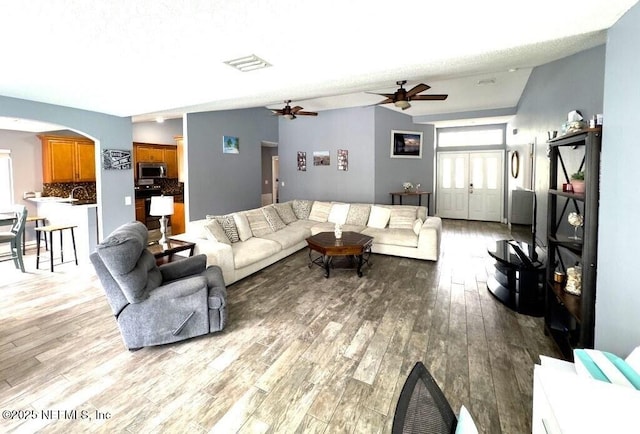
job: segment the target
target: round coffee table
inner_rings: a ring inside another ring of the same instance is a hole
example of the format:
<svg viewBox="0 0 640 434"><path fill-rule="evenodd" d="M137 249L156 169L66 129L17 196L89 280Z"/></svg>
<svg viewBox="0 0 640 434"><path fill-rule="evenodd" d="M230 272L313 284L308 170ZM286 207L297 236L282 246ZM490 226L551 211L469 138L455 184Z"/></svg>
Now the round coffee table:
<svg viewBox="0 0 640 434"><path fill-rule="evenodd" d="M330 274L330 268L334 268L334 257L345 257L349 263L351 268L356 267L358 277L362 277L362 267L364 263L369 264L369 258L373 241L373 237L354 232L347 231L342 233L342 237L337 240L333 232L321 232L306 239L309 249L309 269L315 264L325 269L325 278L328 278ZM320 257L314 258L312 257L312 251L319 253Z"/></svg>

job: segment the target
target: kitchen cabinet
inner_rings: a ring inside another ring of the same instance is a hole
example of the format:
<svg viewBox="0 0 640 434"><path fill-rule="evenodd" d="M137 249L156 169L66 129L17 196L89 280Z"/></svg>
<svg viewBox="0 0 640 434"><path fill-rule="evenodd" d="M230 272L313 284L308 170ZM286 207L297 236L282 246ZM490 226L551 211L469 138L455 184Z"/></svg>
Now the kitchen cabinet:
<svg viewBox="0 0 640 434"><path fill-rule="evenodd" d="M47 183L60 182L95 182L96 178L95 159L95 146L94 142L88 139L77 137L54 136L46 135L39 135L42 145L43 178L43 182Z"/></svg>
<svg viewBox="0 0 640 434"><path fill-rule="evenodd" d="M184 183L186 178L185 173L185 157L184 140L182 136L173 136L176 142L177 154L177 161L178 181Z"/></svg>
<svg viewBox="0 0 640 434"><path fill-rule="evenodd" d="M174 213L171 217L171 235L181 234L185 232L185 226L184 203L182 202L174 202Z"/></svg>
<svg viewBox="0 0 640 434"><path fill-rule="evenodd" d="M145 199L136 199L135 202L135 212L136 220L146 224L146 216L145 203Z"/></svg>
<svg viewBox="0 0 640 434"><path fill-rule="evenodd" d="M134 154L134 164L136 168L138 162L163 162L167 164L167 178L177 179L178 177L177 147L173 145L165 145L141 143L133 143ZM134 171L135 176L137 176L137 171Z"/></svg>

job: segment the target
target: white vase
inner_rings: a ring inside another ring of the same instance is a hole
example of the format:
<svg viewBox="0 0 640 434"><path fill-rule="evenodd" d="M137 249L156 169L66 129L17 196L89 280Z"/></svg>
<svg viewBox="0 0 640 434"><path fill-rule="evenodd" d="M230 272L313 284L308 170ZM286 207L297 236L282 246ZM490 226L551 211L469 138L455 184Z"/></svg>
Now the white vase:
<svg viewBox="0 0 640 434"><path fill-rule="evenodd" d="M336 223L334 230L334 234L336 239L341 239L342 235L342 230L341 225L337 224Z"/></svg>

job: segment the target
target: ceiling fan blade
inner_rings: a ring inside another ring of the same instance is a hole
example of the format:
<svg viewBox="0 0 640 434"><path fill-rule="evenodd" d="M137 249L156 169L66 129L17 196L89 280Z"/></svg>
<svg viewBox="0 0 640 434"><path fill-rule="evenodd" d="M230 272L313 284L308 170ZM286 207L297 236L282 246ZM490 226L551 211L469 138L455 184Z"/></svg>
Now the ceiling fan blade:
<svg viewBox="0 0 640 434"><path fill-rule="evenodd" d="M282 109L271 109L272 113L275 115L282 115L284 114L284 110Z"/></svg>
<svg viewBox="0 0 640 434"><path fill-rule="evenodd" d="M384 94L372 92L364 92L366 93L374 95L384 96L386 98L393 98L395 94L395 93L388 94Z"/></svg>
<svg viewBox="0 0 640 434"><path fill-rule="evenodd" d="M299 111L303 109L304 108L300 106L296 106L292 108L291 109L291 113L295 114Z"/></svg>
<svg viewBox="0 0 640 434"><path fill-rule="evenodd" d="M412 88L411 90L407 91L407 97L411 98L411 97L431 88L429 86L425 84L421 83Z"/></svg>
<svg viewBox="0 0 640 434"><path fill-rule="evenodd" d="M393 98L391 97L387 97L387 99L378 103L375 104L377 105L386 104L394 102Z"/></svg>
<svg viewBox="0 0 640 434"><path fill-rule="evenodd" d="M294 113L297 115L315 116L319 115L318 114L317 112L301 111L298 111Z"/></svg>
<svg viewBox="0 0 640 434"><path fill-rule="evenodd" d="M432 101L437 100L446 100L448 96L449 95L443 94L433 94L431 95L417 95L412 97L411 99L412 101L423 100L428 100Z"/></svg>

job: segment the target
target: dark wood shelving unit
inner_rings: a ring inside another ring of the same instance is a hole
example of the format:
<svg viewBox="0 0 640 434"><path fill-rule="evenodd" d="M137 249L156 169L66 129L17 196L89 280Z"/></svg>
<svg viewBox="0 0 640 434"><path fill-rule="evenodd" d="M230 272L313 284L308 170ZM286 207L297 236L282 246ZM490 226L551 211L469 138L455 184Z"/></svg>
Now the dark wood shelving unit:
<svg viewBox="0 0 640 434"><path fill-rule="evenodd" d="M573 360L573 348L593 348L594 340L597 257L597 237L601 142L602 132L599 127L565 135L549 141L550 155L550 170L547 218L547 239L548 245L546 279L545 316L545 331L552 336L566 359ZM581 295L573 295L565 291L563 285L554 281L554 271L565 271L575 264L579 264L582 269ZM585 194L562 191L559 187L570 182L570 173L585 171ZM566 223L569 212L577 212L583 216L584 223L581 240L572 239L573 231Z"/></svg>

